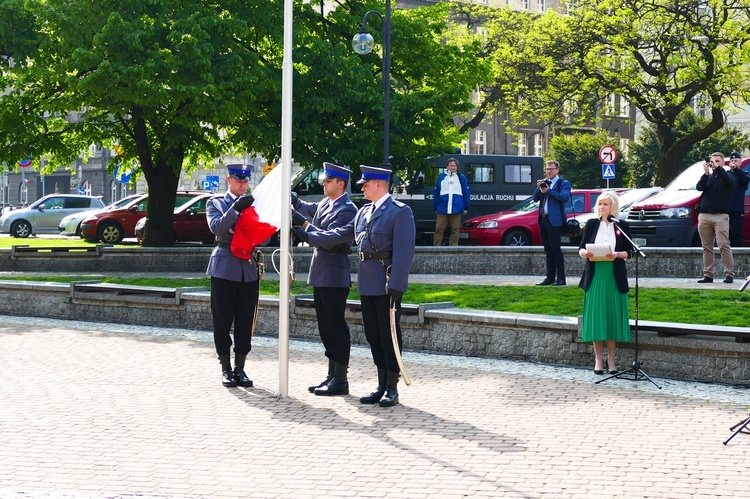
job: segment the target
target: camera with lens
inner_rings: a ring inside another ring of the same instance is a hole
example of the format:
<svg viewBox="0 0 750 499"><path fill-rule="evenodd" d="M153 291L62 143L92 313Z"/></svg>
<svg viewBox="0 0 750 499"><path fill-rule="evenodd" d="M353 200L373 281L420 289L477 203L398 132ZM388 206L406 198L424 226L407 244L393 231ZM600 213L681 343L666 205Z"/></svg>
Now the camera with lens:
<svg viewBox="0 0 750 499"><path fill-rule="evenodd" d="M704 162L707 163L711 162L711 158L710 156L706 156L705 158L704 156Z"/></svg>
<svg viewBox="0 0 750 499"><path fill-rule="evenodd" d="M540 188L544 187L545 188L549 188L551 184L551 182L550 180L545 178L545 179L540 180L539 184L538 184Z"/></svg>

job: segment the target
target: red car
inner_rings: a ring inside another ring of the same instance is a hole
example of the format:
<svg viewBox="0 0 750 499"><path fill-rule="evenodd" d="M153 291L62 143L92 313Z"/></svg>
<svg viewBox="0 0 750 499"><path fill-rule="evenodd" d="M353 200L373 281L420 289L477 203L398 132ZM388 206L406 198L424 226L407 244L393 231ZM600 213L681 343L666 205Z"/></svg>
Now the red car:
<svg viewBox="0 0 750 499"><path fill-rule="evenodd" d="M98 212L81 222L81 237L90 242L101 242L109 244L115 244L120 242L125 238L131 238L135 237L134 229L137 222L146 215L148 200L147 193L137 198L130 203L119 209ZM178 192L176 196L175 207L180 206L195 197L205 195L205 192Z"/></svg>
<svg viewBox="0 0 750 499"><path fill-rule="evenodd" d="M214 235L209 228L206 216L206 204L213 194L207 193L192 199L174 210L174 220L173 225L175 242L201 242L207 244L213 244L215 239ZM134 231L140 243L144 236L148 219L144 217L137 222Z"/></svg>
<svg viewBox="0 0 750 499"><path fill-rule="evenodd" d="M459 242L463 245L486 246L542 246L538 221L538 202L529 197L509 210L493 214L468 219L462 223L459 236ZM572 189L571 194L572 203L567 203L565 207L566 213L570 219L574 214L579 215L589 213L603 189ZM568 239L563 237L562 243L570 243Z"/></svg>

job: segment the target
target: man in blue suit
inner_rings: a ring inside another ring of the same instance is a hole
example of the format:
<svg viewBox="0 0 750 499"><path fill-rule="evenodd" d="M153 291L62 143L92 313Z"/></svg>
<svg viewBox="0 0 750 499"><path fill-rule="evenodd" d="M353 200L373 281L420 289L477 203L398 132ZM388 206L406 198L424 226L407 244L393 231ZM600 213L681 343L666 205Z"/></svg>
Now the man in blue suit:
<svg viewBox="0 0 750 499"><path fill-rule="evenodd" d="M259 283L257 269L255 262L238 258L230 251L234 226L242 211L252 205L254 200L252 194L246 194L252 167L247 165L230 165L228 169L227 183L229 188L225 194L212 197L207 204L206 214L209 227L216 237L217 243L211 254L206 274L211 276L211 305L214 341L222 370L222 385L228 387L240 386L252 387L253 383L244 372L245 360L251 349L251 339L254 316L259 290ZM230 352L233 343L230 332L234 323L234 334L235 368L231 367Z"/></svg>
<svg viewBox="0 0 750 499"><path fill-rule="evenodd" d="M546 256L546 277L539 285L549 285L562 286L566 285L566 280L564 264L564 258L561 248L562 227L566 220L565 204L570 202L572 186L570 182L559 176L560 167L558 161L547 161L545 169L547 178L537 181L537 188L533 195L533 199L540 202L539 211L539 221L540 233Z"/></svg>
<svg viewBox="0 0 750 499"><path fill-rule="evenodd" d="M316 395L327 396L349 394L349 385L347 377L351 346L350 330L345 319L346 302L351 286L351 268L348 256L351 252L351 242L332 245L316 247L313 253L307 283L312 286L319 332L328 360L328 374L324 381L307 389ZM350 201L346 190L351 174L351 169L330 163L324 162L323 192L326 197L317 203L300 200L296 193L292 192L292 204L295 209L292 215L293 223L309 231L316 230L324 231L344 226L354 218L358 208ZM305 216L312 217L312 223L308 223Z"/></svg>
<svg viewBox="0 0 750 499"><path fill-rule="evenodd" d="M415 251L415 225L412 211L408 206L392 198L389 193L389 184L391 173L389 169L360 165L362 177L357 183L362 186L364 197L372 202L360 208L353 220L343 227L327 231L305 230L299 227L293 229L296 235L313 246L328 246L355 240L358 247L358 289L361 299L364 329L378 373L378 385L375 391L359 399L362 404L378 404L382 407L389 407L398 404L397 386L400 372L390 331L390 308L395 307L395 322L398 347L402 348L403 342L400 324L401 298L408 286L408 277Z"/></svg>

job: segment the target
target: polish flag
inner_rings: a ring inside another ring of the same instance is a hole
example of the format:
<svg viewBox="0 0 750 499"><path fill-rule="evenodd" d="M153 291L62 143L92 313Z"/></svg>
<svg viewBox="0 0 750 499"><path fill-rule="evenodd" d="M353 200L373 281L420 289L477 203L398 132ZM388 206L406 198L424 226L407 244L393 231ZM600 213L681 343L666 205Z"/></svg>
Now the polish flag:
<svg viewBox="0 0 750 499"><path fill-rule="evenodd" d="M254 199L253 205L242 211L234 227L234 233L230 249L237 258L249 260L255 247L264 243L281 228L281 217L283 206L289 209L289 200L284 204L279 194L282 189L282 168L277 167L270 171L252 192Z"/></svg>

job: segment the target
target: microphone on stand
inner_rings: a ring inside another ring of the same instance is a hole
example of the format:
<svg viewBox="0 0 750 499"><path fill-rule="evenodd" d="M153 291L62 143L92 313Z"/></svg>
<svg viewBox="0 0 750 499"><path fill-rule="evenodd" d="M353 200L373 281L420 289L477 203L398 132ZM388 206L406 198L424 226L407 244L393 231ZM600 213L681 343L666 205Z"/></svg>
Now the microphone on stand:
<svg viewBox="0 0 750 499"><path fill-rule="evenodd" d="M612 215L611 214L607 216L607 221L616 225L620 224L619 223L619 220Z"/></svg>

